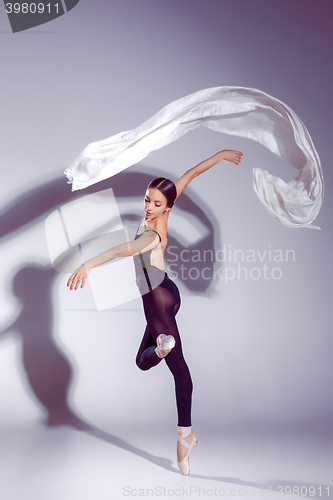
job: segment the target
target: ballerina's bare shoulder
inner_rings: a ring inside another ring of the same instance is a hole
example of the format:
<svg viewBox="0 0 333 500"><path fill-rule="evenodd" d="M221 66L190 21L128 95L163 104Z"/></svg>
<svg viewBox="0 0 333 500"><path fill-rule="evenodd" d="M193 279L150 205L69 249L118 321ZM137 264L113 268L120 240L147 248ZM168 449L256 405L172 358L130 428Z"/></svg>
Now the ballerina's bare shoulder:
<svg viewBox="0 0 333 500"><path fill-rule="evenodd" d="M146 229L151 229L159 234L161 240L154 250L152 251L151 258L151 264L162 269L164 268L163 263L165 249L167 245L167 224L160 224L156 227L152 227L148 225L146 220L144 218L140 224L140 228L142 225L142 233Z"/></svg>

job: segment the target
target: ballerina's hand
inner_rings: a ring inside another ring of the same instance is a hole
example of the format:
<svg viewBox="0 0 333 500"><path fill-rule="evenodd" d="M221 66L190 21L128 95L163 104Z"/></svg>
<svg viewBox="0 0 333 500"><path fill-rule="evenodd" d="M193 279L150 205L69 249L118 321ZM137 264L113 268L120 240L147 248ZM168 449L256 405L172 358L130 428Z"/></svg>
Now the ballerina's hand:
<svg viewBox="0 0 333 500"><path fill-rule="evenodd" d="M231 150L223 150L224 158L224 159L239 165L241 161L241 158L243 155L244 154L239 151Z"/></svg>
<svg viewBox="0 0 333 500"><path fill-rule="evenodd" d="M70 277L67 283L67 287L68 287L70 286L70 290L77 290L79 287L80 282L82 281L81 286L82 289L85 283L85 282L90 270L85 264L82 264Z"/></svg>

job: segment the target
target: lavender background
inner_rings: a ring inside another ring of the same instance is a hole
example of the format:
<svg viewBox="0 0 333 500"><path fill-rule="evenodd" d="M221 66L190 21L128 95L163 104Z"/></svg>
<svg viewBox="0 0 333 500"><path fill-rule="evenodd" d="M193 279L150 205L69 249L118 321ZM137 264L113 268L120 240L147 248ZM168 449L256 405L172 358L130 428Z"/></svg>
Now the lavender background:
<svg viewBox="0 0 333 500"><path fill-rule="evenodd" d="M174 241L194 243L203 226L209 227L216 250L230 244L232 249L263 251L268 248L295 251L296 261L278 264L284 273L280 280L216 280L205 290L193 290L193 284L177 280L183 302L177 318L193 380L193 427L201 438L226 440L230 436L264 432L267 439L278 434L319 436L323 444L332 437L332 274L331 267L332 219L331 124L332 54L331 1L278 0L134 1L80 1L75 9L51 23L13 35L2 4L0 8L1 91L1 255L1 268L0 423L5 456L4 477L21 473L24 480L29 456L43 436L61 422L79 428L99 429L105 440L115 444L109 436L127 438L132 431L132 445L147 428L154 437L163 428L173 435L176 420L173 381L163 362L149 373L139 372L134 362L145 324L140 301L97 314L89 287L75 294L65 288L67 277L50 271L44 229L45 218L58 206L93 191L113 186L124 221L140 220L143 189L151 177L162 176L176 180L184 171L221 149L237 149L245 153L240 167L224 161L196 180L185 190L184 199L170 219L170 234ZM252 191L252 168L258 166L289 181L296 172L262 147L247 140L216 134L203 129L194 132L113 178L83 192L71 193L62 172L88 143L137 126L170 101L204 88L222 85L235 85L258 88L288 104L306 124L321 158L325 183L325 202L316 222L322 231L286 228L268 214ZM329 460L324 452L307 463L308 481L328 481ZM41 490L48 500L53 497L45 475L45 486L29 482L31 495ZM47 458L62 446L54 434L51 448L44 448ZM104 498L114 489L101 487L96 498ZM296 480L296 460L290 454L289 464ZM25 428L37 441L21 440ZM275 463L275 471L283 471L283 458ZM68 489L61 498L76 498ZM82 498L91 491L85 487L77 498ZM79 438L66 437L63 446ZM47 462L45 471L53 470L53 462ZM247 463L249 477L256 474ZM234 475L238 477L236 456Z"/></svg>

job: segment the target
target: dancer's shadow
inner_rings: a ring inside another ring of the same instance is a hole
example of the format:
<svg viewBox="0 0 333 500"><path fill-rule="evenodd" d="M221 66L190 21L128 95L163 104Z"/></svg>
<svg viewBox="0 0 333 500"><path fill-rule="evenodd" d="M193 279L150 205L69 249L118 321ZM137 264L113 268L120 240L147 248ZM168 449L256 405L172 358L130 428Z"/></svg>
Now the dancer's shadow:
<svg viewBox="0 0 333 500"><path fill-rule="evenodd" d="M2 337L12 331L21 337L22 345L22 362L32 390L47 412L45 423L50 426L62 424L69 425L79 429L88 429L88 425L80 419L76 415L70 408L68 402L68 390L72 375L72 368L66 356L55 342L52 335L53 311L51 296L52 286L57 274L51 267L43 267L31 265L20 269L13 279L13 291L21 304L21 312L14 322L6 326L0 333Z"/></svg>
<svg viewBox="0 0 333 500"><path fill-rule="evenodd" d="M15 321L4 329L0 334L4 335L14 330L22 338L22 360L32 390L47 411L46 425L51 426L65 425L87 433L99 439L111 444L175 474L180 474L177 468L173 466L173 462L167 458L154 455L116 436L97 428L92 424L77 416L68 403L68 390L71 380L71 367L67 358L54 341L52 337L53 309L50 295L54 281L57 275L53 268L30 265L19 270L13 279L13 291L21 303L21 312ZM291 481L279 481L273 480L268 483L251 482L232 477L191 474L191 478L219 482L230 485L237 486L243 490L255 488L278 492L285 491L290 486ZM310 496L314 498L322 498L320 485L300 483L293 481L292 485L313 492Z"/></svg>
<svg viewBox="0 0 333 500"><path fill-rule="evenodd" d="M43 267L32 264L25 264L17 273L13 281L13 289L22 306L21 312L15 321L8 325L0 332L3 336L13 331L21 336L23 348L22 353L22 360L32 391L47 411L46 426L66 425L87 433L138 456L158 466L175 473L180 473L172 464L171 460L153 455L111 434L104 432L77 415L68 402L68 390L72 375L72 368L69 361L52 337L53 319L53 307L51 297L52 287L57 274L51 267ZM29 228L33 224L45 218L50 212L63 204L79 197L112 187L116 196L126 197L141 196L153 175L130 172L122 175L87 189L82 193L71 193L63 179L53 181L30 191L7 206L0 215L0 237L3 241L16 235L18 231ZM202 203L200 208L184 193L178 205L186 213L194 215L208 230L208 235L195 245L196 249L214 249L214 237L219 226L210 210ZM219 476L206 476L191 474L194 478L240 485L248 487L267 488L272 487L272 491L277 491L278 486L288 485L285 481L271 482L267 485L243 481L239 479ZM207 279L203 280L184 281L184 285L200 292L206 291L210 283ZM168 242L177 244L178 252L192 247L183 247L175 237ZM128 213L121 215L126 215L129 220L137 220L135 215ZM319 486L314 484L317 493Z"/></svg>
<svg viewBox="0 0 333 500"><path fill-rule="evenodd" d="M23 363L31 388L48 413L47 425L67 424L79 428L85 428L87 424L81 421L69 407L68 400L68 386L72 376L72 369L69 361L53 339L52 335L53 311L51 299L52 285L57 274L53 269L27 264L15 276L13 286L14 292L22 304L22 310L19 316L13 323L6 326L2 334L14 330L21 335L23 347ZM143 197L147 185L153 177L160 176L160 172L145 174L137 172L123 172L121 176L114 177L84 190L72 193L64 178L54 180L28 191L3 208L0 217L0 238L3 244L23 230L29 230L35 223L45 219L50 212L70 201L112 187L116 198L130 199L134 197ZM184 193L178 204L181 210L197 218L207 229L206 236L196 245L201 249L212 248L214 244L214 232L212 223L202 209ZM185 287L191 287L202 292L206 291L209 283L208 279L184 280ZM120 215L130 221L140 222L142 205L138 205L138 214L126 212ZM191 247L186 247L177 241L175 236L171 236L168 243L177 246L178 255L184 249L191 250ZM207 267L207 263L202 264Z"/></svg>
<svg viewBox="0 0 333 500"><path fill-rule="evenodd" d="M69 406L68 399L68 388L72 375L72 369L69 361L54 340L52 336L53 310L51 298L52 285L57 274L52 268L40 267L34 264L27 264L17 272L13 282L14 292L22 304L22 309L18 318L3 329L2 335L14 330L21 336L23 348L23 364L32 390L47 411L46 425L66 424L79 429L92 428L89 424L81 420ZM22 195L5 207L0 215L0 237L3 243L12 238L20 231L27 230L34 224L47 216L52 211L69 201L112 187L116 197L142 197L148 183L154 176L135 172L126 172L101 184L95 185L81 192L72 193L63 178L44 184ZM202 238L201 245L211 248L213 244L214 233L212 223L201 209L184 194L181 204L182 210L192 214L208 227L208 236ZM197 280L196 285L201 291L206 291L208 280ZM126 212L123 216L130 220L141 219L140 215ZM182 244L178 244L178 252L185 248ZM185 281L185 286L191 285L192 281Z"/></svg>

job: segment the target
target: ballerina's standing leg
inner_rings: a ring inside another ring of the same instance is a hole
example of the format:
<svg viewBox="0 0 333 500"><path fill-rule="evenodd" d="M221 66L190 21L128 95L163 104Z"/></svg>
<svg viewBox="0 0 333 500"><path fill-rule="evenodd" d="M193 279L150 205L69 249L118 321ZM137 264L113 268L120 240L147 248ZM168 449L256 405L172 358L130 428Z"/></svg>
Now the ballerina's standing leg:
<svg viewBox="0 0 333 500"><path fill-rule="evenodd" d="M180 464L189 453L187 445L194 447L196 443L196 439L194 435L191 431L191 401L193 386L189 369L183 355L181 341L175 317L180 307L180 297L178 289L174 282L166 276L162 283L157 287L142 297L147 324L145 332L137 354L136 361L139 368L143 370L147 370L161 362L161 358L155 352L157 337L162 334L171 335L175 338L175 346L164 359L174 377L178 418L179 434L177 446L178 464ZM179 466L182 472L187 475L189 472L188 467L183 467Z"/></svg>

